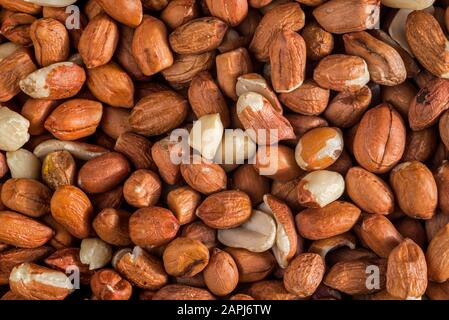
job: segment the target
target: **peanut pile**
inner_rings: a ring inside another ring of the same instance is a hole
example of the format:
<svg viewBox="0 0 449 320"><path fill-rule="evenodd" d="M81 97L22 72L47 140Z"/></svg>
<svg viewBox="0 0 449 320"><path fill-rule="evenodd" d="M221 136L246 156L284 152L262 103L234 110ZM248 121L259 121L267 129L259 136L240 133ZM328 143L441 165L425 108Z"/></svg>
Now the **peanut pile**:
<svg viewBox="0 0 449 320"><path fill-rule="evenodd" d="M449 299L449 161L449 0L0 0L0 297L4 300L52 300L75 299L110 300L202 300L225 299L240 300L359 299L364 300Z"/></svg>

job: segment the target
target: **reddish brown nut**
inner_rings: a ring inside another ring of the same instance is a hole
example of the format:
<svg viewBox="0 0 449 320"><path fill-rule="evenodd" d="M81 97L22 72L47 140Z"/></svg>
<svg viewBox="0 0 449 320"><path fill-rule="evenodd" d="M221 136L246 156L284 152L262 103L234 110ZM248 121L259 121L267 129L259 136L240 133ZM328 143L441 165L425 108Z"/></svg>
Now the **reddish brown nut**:
<svg viewBox="0 0 449 320"><path fill-rule="evenodd" d="M197 74L192 80L188 92L189 103L198 119L205 115L219 113L223 125L226 129L230 123L230 116L226 100L209 72L205 71Z"/></svg>
<svg viewBox="0 0 449 320"><path fill-rule="evenodd" d="M388 258L387 273L387 280L386 287L389 294L403 299L418 299L425 293L427 285L427 271L426 258L420 247L410 239L405 239L402 243L395 248L390 254ZM407 268L402 267L407 264Z"/></svg>
<svg viewBox="0 0 449 320"><path fill-rule="evenodd" d="M396 50L385 42L377 39L365 31L344 34L343 36L344 44L346 53L358 56L363 58L367 64L371 80L375 83L388 86L400 84L406 80L407 72L402 58Z"/></svg>
<svg viewBox="0 0 449 320"><path fill-rule="evenodd" d="M369 215L364 218L360 228L360 234L362 239L365 244L379 256L383 258L387 258L390 253L398 244L402 242L402 236L394 226L385 216L379 215Z"/></svg>
<svg viewBox="0 0 449 320"><path fill-rule="evenodd" d="M269 180L264 177L259 175L253 165L247 164L243 164L236 169L233 173L232 178L232 188L238 190L245 192L250 198L252 203L256 205L262 202L264 195L270 192L270 187Z"/></svg>
<svg viewBox="0 0 449 320"><path fill-rule="evenodd" d="M93 207L87 195L81 190L73 186L61 186L56 190L51 199L50 207L51 209L51 213L54 219L63 226L74 236L81 239L89 237L90 231L90 222L93 215Z"/></svg>
<svg viewBox="0 0 449 320"><path fill-rule="evenodd" d="M35 218L45 215L50 211L50 205L51 193L50 189L38 181L31 179L8 179L3 185L1 189L1 200L4 205L10 209Z"/></svg>
<svg viewBox="0 0 449 320"><path fill-rule="evenodd" d="M431 126L438 121L439 116L446 110L449 108L447 102L449 95L449 80L437 78L428 82L418 93L412 101L411 100L408 116L409 122L412 130L421 130Z"/></svg>
<svg viewBox="0 0 449 320"><path fill-rule="evenodd" d="M426 296L431 300L447 300L449 297L449 282L440 283L430 282L429 281L426 291Z"/></svg>
<svg viewBox="0 0 449 320"><path fill-rule="evenodd" d="M72 155L67 151L56 151L48 154L45 157L42 164L42 179L51 189L56 190L58 187L66 185L75 185L76 169L76 164L74 159Z"/></svg>
<svg viewBox="0 0 449 320"><path fill-rule="evenodd" d="M66 61L70 52L70 43L68 31L62 23L52 18L37 19L31 26L30 31L31 39L33 42L36 58L40 66L48 66L54 63Z"/></svg>
<svg viewBox="0 0 449 320"><path fill-rule="evenodd" d="M296 139L291 142L292 144L296 144L296 141L303 135L307 132L315 128L324 127L328 127L328 122L324 118L317 116L311 116L296 114L288 114L285 116L292 126L296 135Z"/></svg>
<svg viewBox="0 0 449 320"><path fill-rule="evenodd" d="M158 207L153 207L149 208L143 208L136 211L131 217L129 221L129 231L132 242L141 247L159 246L167 243L176 237L179 227L179 223L171 211L167 209Z"/></svg>
<svg viewBox="0 0 449 320"><path fill-rule="evenodd" d="M215 300L215 297L207 290L201 288L197 288L185 285L173 284L164 287L157 292L153 295L152 300Z"/></svg>
<svg viewBox="0 0 449 320"><path fill-rule="evenodd" d="M152 146L151 151L151 156L154 162L163 181L168 184L171 185L178 183L181 178L180 165L172 162L171 160L172 152L175 152L177 141L173 141L168 137L162 139L158 141Z"/></svg>
<svg viewBox="0 0 449 320"><path fill-rule="evenodd" d="M247 130L247 132L251 139L261 145L271 145L283 140L294 139L295 137L292 126L284 116L272 105L270 101L261 94L255 92L249 91L240 95L237 103L236 110L237 115L242 127Z"/></svg>
<svg viewBox="0 0 449 320"><path fill-rule="evenodd" d="M386 261L383 259L374 258L370 259L363 258L347 261L340 261L331 267L324 280L324 284L330 287L350 295L370 294L380 290L385 289ZM373 270L375 270L376 281L374 282L369 278L373 274Z"/></svg>
<svg viewBox="0 0 449 320"><path fill-rule="evenodd" d="M82 33L78 47L79 52L87 68L95 68L107 64L112 58L118 43L119 35L117 24L107 14L99 14L91 20ZM95 40L95 45L91 45L94 38Z"/></svg>
<svg viewBox="0 0 449 320"><path fill-rule="evenodd" d="M31 55L29 51L25 49L19 49L7 57L0 61L0 73L5 76L0 78L0 86L1 90L0 97L0 102L4 102L8 101L18 94L21 89L19 85L20 81L27 76L32 72L36 70L36 66L33 61Z"/></svg>
<svg viewBox="0 0 449 320"><path fill-rule="evenodd" d="M189 285L191 286L205 288L206 286L205 282L204 281L204 276L202 272L192 277L176 277L176 283L185 285Z"/></svg>
<svg viewBox="0 0 449 320"><path fill-rule="evenodd" d="M162 75L169 84L174 88L178 90L183 89L189 87L190 84L195 75L203 71L209 70L213 65L215 57L215 51L211 51L200 54L180 55L176 56L173 65L168 68L161 71Z"/></svg>
<svg viewBox="0 0 449 320"><path fill-rule="evenodd" d="M206 246L199 241L190 239L191 238L178 237L169 244L165 250L163 255L164 267L168 274L178 277L183 276L191 277L194 276L203 270L209 264L209 251Z"/></svg>
<svg viewBox="0 0 449 320"><path fill-rule="evenodd" d="M107 209L103 209L94 219L92 223L92 227L100 238L104 241L110 244L118 246L127 246L131 244L129 229L129 219L131 214L125 210L109 208Z"/></svg>
<svg viewBox="0 0 449 320"><path fill-rule="evenodd" d="M382 97L383 101L388 103L395 107L395 108L401 115L404 119L408 119L408 114L411 102L415 97L418 91L414 85L410 81L406 81L401 84L394 86L386 86L382 87Z"/></svg>
<svg viewBox="0 0 449 320"><path fill-rule="evenodd" d="M109 0L96 0L101 7L106 13L119 22L128 26L132 27L136 27L141 23L143 14L143 9L141 1L137 0L133 0L123 1L117 2Z"/></svg>
<svg viewBox="0 0 449 320"><path fill-rule="evenodd" d="M215 247L211 254L210 260L203 272L204 276L204 280L207 287L212 293L218 296L224 296L232 292L236 287L239 281L239 274L236 263L230 254Z"/></svg>
<svg viewBox="0 0 449 320"><path fill-rule="evenodd" d="M156 169L156 166L152 158L151 151L152 147L152 143L144 137L134 133L130 132L124 132L118 136L114 148L114 150L123 154L129 159L136 169Z"/></svg>
<svg viewBox="0 0 449 320"><path fill-rule="evenodd" d="M180 225L184 225L189 223L196 219L195 213L197 208L201 202L201 195L190 187L185 186L183 187L179 187L175 189L170 191L167 196L167 204L169 208L174 214L179 221Z"/></svg>
<svg viewBox="0 0 449 320"><path fill-rule="evenodd" d="M7 285L9 282L9 277L12 270L15 266L25 262L31 262L38 261L48 256L54 250L48 246L42 246L37 248L24 249L20 248L14 248L0 253L0 285Z"/></svg>
<svg viewBox="0 0 449 320"><path fill-rule="evenodd" d="M302 31L301 34L305 41L307 50L307 57L311 59L316 61L320 60L331 53L334 48L334 39L332 34L326 31L320 27L318 23L312 22L306 25Z"/></svg>
<svg viewBox="0 0 449 320"><path fill-rule="evenodd" d="M346 191L353 202L363 210L369 213L382 214L386 215L393 212L394 208L394 195L388 184L384 182L381 178L370 172L360 167L351 167L347 173L346 178Z"/></svg>
<svg viewBox="0 0 449 320"><path fill-rule="evenodd" d="M200 13L198 3L194 0L171 0L165 8L161 13L161 18L165 23L168 26L172 29L174 29L198 17Z"/></svg>
<svg viewBox="0 0 449 320"><path fill-rule="evenodd" d="M114 269L134 285L139 288L146 290L156 290L166 285L168 281L168 276L164 269L162 262L157 258L149 254L139 247L134 247L134 249L123 249L118 251L114 256L112 262Z"/></svg>
<svg viewBox="0 0 449 320"><path fill-rule="evenodd" d="M0 177L2 178L8 173L9 169L9 168L6 161L6 157L4 153L0 153ZM2 208L3 205L0 204L0 208ZM0 189L1 191L1 186Z"/></svg>
<svg viewBox="0 0 449 320"><path fill-rule="evenodd" d="M202 18L194 19L178 27L170 34L169 39L170 45L173 50L174 51L179 54L199 54L216 49L220 45L228 27L226 23L215 17L204 17Z"/></svg>
<svg viewBox="0 0 449 320"><path fill-rule="evenodd" d="M217 229L227 229L236 227L242 224L250 218L252 211L252 205L249 196L243 192L235 190L230 190L213 194L207 197L196 210L196 214L207 226Z"/></svg>
<svg viewBox="0 0 449 320"><path fill-rule="evenodd" d="M239 282L244 283L253 282L262 280L268 276L274 269L276 263L275 259L272 254L268 251L261 253L257 253L249 251L245 249L237 248L226 248L225 250L232 256L237 266L239 273Z"/></svg>
<svg viewBox="0 0 449 320"><path fill-rule="evenodd" d="M231 300L255 300L254 298L248 295L244 294L237 294L232 296L228 299Z"/></svg>
<svg viewBox="0 0 449 320"><path fill-rule="evenodd" d="M110 152L86 162L80 169L78 175L78 185L85 191L89 193L101 193L110 191L120 184L128 175L131 170L129 163L125 157L119 153L114 152Z"/></svg>
<svg viewBox="0 0 449 320"><path fill-rule="evenodd" d="M132 46L134 35L134 29L130 27L124 25L120 25L119 30L120 36L118 45L115 54L117 61L129 75L133 80L142 81L147 80L148 76L144 75L137 63L136 59L132 52Z"/></svg>
<svg viewBox="0 0 449 320"><path fill-rule="evenodd" d="M374 173L383 173L387 172L395 166L400 160L404 152L406 139L404 123L398 112L393 109L389 104L381 104L365 113L358 127L354 140L354 155L361 166Z"/></svg>
<svg viewBox="0 0 449 320"><path fill-rule="evenodd" d="M271 43L279 31L284 30L288 30L297 31L304 27L305 21L305 15L299 4L294 2L288 2L277 5L273 9L268 11L263 17L255 30L254 35L250 44L249 48L253 53L256 59L263 61L268 61L269 57L269 51Z"/></svg>
<svg viewBox="0 0 449 320"><path fill-rule="evenodd" d="M421 221L407 217L406 217L394 223L399 233L405 238L410 238L424 250L428 244L426 232L424 226Z"/></svg>
<svg viewBox="0 0 449 320"><path fill-rule="evenodd" d="M248 290L248 294L255 298L257 300L299 300L300 298L286 290L282 281L280 280L266 280L262 281L259 281L252 284Z"/></svg>
<svg viewBox="0 0 449 320"><path fill-rule="evenodd" d="M427 249L426 256L428 267L428 276L429 280L441 283L447 281L449 278L449 271L447 256L448 258L448 249L447 245L449 241L449 224L446 224L433 238L430 243Z"/></svg>
<svg viewBox="0 0 449 320"><path fill-rule="evenodd" d="M288 30L284 30L279 32L270 44L270 49L271 79L274 90L279 93L288 92L292 92L293 91L302 85L305 77L306 59L306 45L304 39L296 32Z"/></svg>
<svg viewBox="0 0 449 320"><path fill-rule="evenodd" d="M353 249L349 248L341 248L332 252L327 255L327 260L330 265L334 265L339 262L348 261L353 261L362 259L371 259L378 258L376 254L369 250L362 248L357 248Z"/></svg>
<svg viewBox="0 0 449 320"><path fill-rule="evenodd" d="M64 99L73 97L79 93L86 79L86 75L84 69L80 66L72 62L60 62L48 66L27 74L19 83L21 90L34 99L50 99L48 100Z"/></svg>
<svg viewBox="0 0 449 320"><path fill-rule="evenodd" d="M45 133L44 123L49 114L54 110L59 103L58 101L54 100L32 99L28 99L22 108L21 114L30 121L30 125L29 132L32 135L39 135Z"/></svg>
<svg viewBox="0 0 449 320"><path fill-rule="evenodd" d="M287 203L293 210L299 210L304 208L299 204L297 196L296 188L301 178L297 178L290 181L285 182L273 181L271 189L271 194Z"/></svg>
<svg viewBox="0 0 449 320"><path fill-rule="evenodd" d="M169 67L173 64L173 56L168 43L167 34L167 30L163 22L149 15L144 15L142 22L135 31L132 46L132 52L135 59L142 72L146 75L149 76L159 72Z"/></svg>
<svg viewBox="0 0 449 320"><path fill-rule="evenodd" d="M82 263L80 257L80 248L61 248L56 251L44 260L45 264L51 268L57 270L67 273L74 269L74 267L78 268L80 275L80 282L83 284L89 284L93 272L89 269L89 265Z"/></svg>
<svg viewBox="0 0 449 320"><path fill-rule="evenodd" d="M324 116L332 125L344 128L348 128L358 123L370 104L372 99L372 93L368 86L365 86L357 92L341 92L331 101L324 112Z"/></svg>
<svg viewBox="0 0 449 320"><path fill-rule="evenodd" d="M74 99L63 103L54 110L47 119L44 124L45 128L57 138L61 140L77 140L92 135L96 130L101 121L103 110L102 104L96 101L81 99Z"/></svg>
<svg viewBox="0 0 449 320"><path fill-rule="evenodd" d="M16 0L18 1L10 0L1 0L1 4L3 8L8 10L27 13L30 14L38 14L42 11L42 7L39 5L32 3L28 3L22 0Z"/></svg>
<svg viewBox="0 0 449 320"><path fill-rule="evenodd" d="M217 79L220 87L224 94L233 100L237 100L238 98L236 90L237 79L241 76L245 74L251 73L253 70L253 66L252 61L246 48L239 48L216 56Z"/></svg>
<svg viewBox="0 0 449 320"><path fill-rule="evenodd" d="M118 208L123 202L124 204L123 192L123 188L124 187L120 186L108 192L98 194L94 194L90 195L91 200L96 210L100 211L107 208Z"/></svg>
<svg viewBox="0 0 449 320"><path fill-rule="evenodd" d="M283 281L286 289L290 292L302 298L311 296L317 289L323 278L325 270L325 265L323 259L318 254L312 253L304 253L293 259L287 268L285 272Z"/></svg>
<svg viewBox="0 0 449 320"><path fill-rule="evenodd" d="M245 0L233 0L229 1L221 0L216 1L212 0L206 0L207 7L212 15L217 17L228 23L232 26L236 26L240 24L246 16L248 12L248 2Z"/></svg>
<svg viewBox="0 0 449 320"><path fill-rule="evenodd" d="M358 31L362 31L366 29L372 29L379 20L380 8L380 1L376 0L351 0L347 1L337 0L331 0L320 5L312 12L317 21L326 31L339 34ZM351 19L347 19L347 17L351 17Z"/></svg>
<svg viewBox="0 0 449 320"><path fill-rule="evenodd" d="M30 33L31 26L37 19L33 16L29 14L18 12L8 12L4 15L0 31L3 36L12 42L23 46L27 46L32 44Z"/></svg>
<svg viewBox="0 0 449 320"><path fill-rule="evenodd" d="M424 219L430 219L434 214L438 200L438 191L436 182L430 170L422 163L414 161L415 162L405 162L395 167L391 173L390 178L391 185L395 193L398 204L404 213L413 218ZM419 180L419 184L415 182Z"/></svg>
<svg viewBox="0 0 449 320"><path fill-rule="evenodd" d="M63 272L43 267L33 263L24 263L15 267L12 271L10 277L10 287L13 292L22 296L27 300L64 300L69 294L73 292L74 287L69 278Z"/></svg>
<svg viewBox="0 0 449 320"><path fill-rule="evenodd" d="M166 133L178 127L185 119L187 115L188 105L187 101L179 94L174 91L168 90L164 90L162 91L152 92L139 101L132 110L129 120L130 125L133 132L146 136L154 136Z"/></svg>
<svg viewBox="0 0 449 320"><path fill-rule="evenodd" d="M0 211L0 242L23 248L36 248L41 246L48 242L53 237L53 230L45 225L39 222L20 214L10 211Z"/></svg>
<svg viewBox="0 0 449 320"><path fill-rule="evenodd" d="M89 20L82 12L79 16L79 20L75 20L71 10L66 10L67 7L56 7L44 6L42 9L42 14L43 18L49 18L54 19L66 26L66 21L68 28L68 32L70 43L74 48L77 48L83 31L88 23ZM99 14L103 12L103 10L99 11L101 12L96 12Z"/></svg>
<svg viewBox="0 0 449 320"><path fill-rule="evenodd" d="M312 208L301 211L295 218L298 231L305 238L313 240L325 239L348 231L352 228L357 221L360 215L360 209L350 203L341 201L335 201L323 208L314 209Z"/></svg>
<svg viewBox="0 0 449 320"><path fill-rule="evenodd" d="M326 108L328 104L330 94L330 90L319 87L317 83L313 80L306 80L301 86L294 90L290 92L286 93L281 93L279 97L282 103L286 105L290 109L295 112L305 115L318 115L322 113Z"/></svg>
<svg viewBox="0 0 449 320"><path fill-rule="evenodd" d="M157 174L149 170L141 169L132 173L130 177L125 181L123 191L124 196L127 203L133 206L138 208L149 207L154 206L159 200L161 193L161 182Z"/></svg>
<svg viewBox="0 0 449 320"><path fill-rule="evenodd" d="M102 300L129 300L132 294L132 287L130 283L126 280L121 277L118 273L110 269L102 269L97 272L92 276L90 284L93 293L97 299Z"/></svg>
<svg viewBox="0 0 449 320"><path fill-rule="evenodd" d="M447 40L442 28L437 19L431 14L422 10L416 10L410 13L407 17L405 28L405 34L407 42L411 50L419 62L431 73L437 77L448 78L449 66L448 68L449 57L449 53L446 46Z"/></svg>
<svg viewBox="0 0 449 320"><path fill-rule="evenodd" d="M134 85L129 75L119 66L113 62L106 63L107 64L93 68L87 70L87 79L86 84L93 95L100 101L111 106L115 107L132 108L134 105ZM114 79L114 81L109 81L109 79Z"/></svg>
<svg viewBox="0 0 449 320"><path fill-rule="evenodd" d="M181 174L187 184L197 191L204 194L209 194L224 190L226 188L227 180L226 174L222 167L203 158L199 159L193 156L188 164L180 164L180 170Z"/></svg>
<svg viewBox="0 0 449 320"><path fill-rule="evenodd" d="M437 146L437 134L435 128L431 127L418 131L412 131L408 132L407 136L406 147L402 159L403 162L416 161L425 162L435 153ZM443 139L444 134L440 133L440 137ZM441 125L442 121L439 123L441 127Z"/></svg>
<svg viewBox="0 0 449 320"><path fill-rule="evenodd" d="M196 221L182 227L182 232L180 236L185 237L202 242L209 250L213 249L217 244L217 231L214 229L209 227L200 221Z"/></svg>
<svg viewBox="0 0 449 320"><path fill-rule="evenodd" d="M435 180L437 185L438 193L438 206L441 211L445 214L449 214L449 199L448 195L449 189L449 163L445 160L442 165L438 169L435 174Z"/></svg>
<svg viewBox="0 0 449 320"><path fill-rule="evenodd" d="M52 239L50 240L49 244L53 246L54 248L59 249L69 247L73 245L75 238L68 232L66 228L59 223L53 218L51 214L49 214L45 216L44 215L43 220L46 225L50 227L54 230L54 235Z"/></svg>
<svg viewBox="0 0 449 320"><path fill-rule="evenodd" d="M333 54L322 59L314 71L313 78L322 88L331 89L337 91L357 91L364 87L369 82L370 76L366 62L362 58L355 56L339 54Z"/></svg>

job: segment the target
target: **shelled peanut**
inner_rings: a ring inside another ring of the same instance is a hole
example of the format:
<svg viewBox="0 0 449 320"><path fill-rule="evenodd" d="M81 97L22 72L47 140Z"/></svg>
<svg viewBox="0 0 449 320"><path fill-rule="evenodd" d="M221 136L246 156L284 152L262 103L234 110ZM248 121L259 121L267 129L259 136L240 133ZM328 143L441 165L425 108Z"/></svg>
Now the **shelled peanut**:
<svg viewBox="0 0 449 320"><path fill-rule="evenodd" d="M0 290L4 299L63 300L79 290L78 298L95 300L164 299L250 299L265 300L334 299L449 299L449 162L449 9L447 1L421 0L145 0L0 0Z"/></svg>

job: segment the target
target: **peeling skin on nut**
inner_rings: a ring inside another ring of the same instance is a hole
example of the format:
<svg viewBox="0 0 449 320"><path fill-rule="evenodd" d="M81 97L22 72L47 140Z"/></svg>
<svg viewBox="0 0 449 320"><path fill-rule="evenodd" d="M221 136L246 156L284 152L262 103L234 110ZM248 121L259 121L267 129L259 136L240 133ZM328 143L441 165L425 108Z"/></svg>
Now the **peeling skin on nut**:
<svg viewBox="0 0 449 320"><path fill-rule="evenodd" d="M308 171L324 169L336 161L339 157L343 149L343 138L341 133L338 129L334 131L329 131L332 129L324 128L320 128L310 131L300 139L297 145L295 152L296 161L301 168Z"/></svg>
<svg viewBox="0 0 449 320"><path fill-rule="evenodd" d="M38 158L42 159L48 154L55 151L66 151L70 152L73 156L81 160L87 161L93 159L102 155L108 152L108 150L102 147L96 145L92 145L87 143L75 141L62 141L54 139L50 139L45 141L41 143L35 148L33 152Z"/></svg>
<svg viewBox="0 0 449 320"><path fill-rule="evenodd" d="M69 278L64 274L60 272L45 272L36 274L32 274L28 264L25 263L20 265L13 269L10 276L10 281L18 282L22 282L25 284L27 284L35 281L41 284L46 285L53 287L62 288L70 290L74 289L72 284Z"/></svg>
<svg viewBox="0 0 449 320"><path fill-rule="evenodd" d="M362 87L366 85L370 80L370 76L369 72L368 67L365 61L363 61L364 65L364 71L358 78L350 80L345 81L345 85L349 87L352 86L358 86Z"/></svg>
<svg viewBox="0 0 449 320"><path fill-rule="evenodd" d="M56 69L60 67L69 67L73 66L73 62L63 62L61 63L57 63L47 67L38 70L31 74L20 82L20 86L23 91L33 97L37 99L44 99L49 97L51 92L50 88L51 88L50 84L47 81L52 72Z"/></svg>
<svg viewBox="0 0 449 320"><path fill-rule="evenodd" d="M345 189L345 183L343 177L339 173L325 170L320 170L308 174L301 180L300 185L305 192L303 192L311 198L309 200L307 196L304 199L299 196L299 202L307 206L307 202L311 202L316 203L319 207L323 207L341 197ZM299 194L303 194L300 190Z"/></svg>
<svg viewBox="0 0 449 320"><path fill-rule="evenodd" d="M246 108L250 108L252 110L256 112L261 110L265 107L264 106L263 96L255 92L246 92L240 96L238 101L237 104L237 113L239 114L243 112Z"/></svg>

